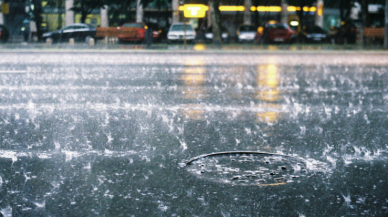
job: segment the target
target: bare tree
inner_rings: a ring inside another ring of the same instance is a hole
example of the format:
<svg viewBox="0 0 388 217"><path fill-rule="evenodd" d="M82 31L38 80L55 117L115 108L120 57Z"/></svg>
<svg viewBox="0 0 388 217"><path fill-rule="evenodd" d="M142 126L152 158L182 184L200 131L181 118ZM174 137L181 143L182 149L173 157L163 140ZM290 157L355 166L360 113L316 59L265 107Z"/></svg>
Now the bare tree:
<svg viewBox="0 0 388 217"><path fill-rule="evenodd" d="M220 11L219 8L219 0L210 0L210 5L212 25L213 37L213 43L221 45L222 44L221 29Z"/></svg>

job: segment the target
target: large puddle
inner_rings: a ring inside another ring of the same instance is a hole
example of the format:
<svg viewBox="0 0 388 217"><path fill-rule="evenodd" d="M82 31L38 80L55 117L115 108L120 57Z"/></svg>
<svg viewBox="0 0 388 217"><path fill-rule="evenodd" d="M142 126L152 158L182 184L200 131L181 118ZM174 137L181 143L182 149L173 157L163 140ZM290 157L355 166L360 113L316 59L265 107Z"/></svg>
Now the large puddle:
<svg viewBox="0 0 388 217"><path fill-rule="evenodd" d="M293 157L285 155L259 152L219 152L200 156L185 162L188 172L201 179L205 179L213 182L217 182L225 184L238 185L249 185L266 186L281 185L293 182L300 182L305 179L307 179L320 173L324 173L328 171L328 166L321 162L305 160L297 157Z"/></svg>

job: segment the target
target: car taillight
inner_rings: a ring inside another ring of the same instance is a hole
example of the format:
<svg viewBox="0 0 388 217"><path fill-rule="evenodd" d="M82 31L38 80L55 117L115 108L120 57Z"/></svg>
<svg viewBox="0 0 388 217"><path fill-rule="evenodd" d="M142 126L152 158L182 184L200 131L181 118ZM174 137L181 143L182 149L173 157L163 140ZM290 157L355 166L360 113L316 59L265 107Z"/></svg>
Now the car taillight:
<svg viewBox="0 0 388 217"><path fill-rule="evenodd" d="M138 28L137 31L138 38L140 36L141 37L145 35L146 30L142 28Z"/></svg>

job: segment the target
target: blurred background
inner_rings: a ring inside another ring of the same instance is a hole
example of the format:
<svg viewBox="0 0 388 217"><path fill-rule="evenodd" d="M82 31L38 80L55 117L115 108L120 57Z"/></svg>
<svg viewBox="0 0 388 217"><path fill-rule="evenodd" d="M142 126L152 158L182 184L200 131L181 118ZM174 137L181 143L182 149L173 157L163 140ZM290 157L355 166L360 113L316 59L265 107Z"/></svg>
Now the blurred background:
<svg viewBox="0 0 388 217"><path fill-rule="evenodd" d="M2 42L34 42L45 41L44 33L55 31L76 23L85 23L97 29L92 37L100 36L100 38L111 37L119 38L119 42L134 41L127 36L120 39L117 32L114 36L98 33L109 27L119 27L129 23L142 23L141 28L145 31L149 26L152 30L154 42L169 42L168 34L170 26L175 23L184 22L191 26L195 32L195 42L216 42L229 43L238 42L261 43L324 43L347 44L363 43L384 44L384 21L386 0L243 0L231 0L227 1L215 0L115 0L111 1L103 0L1 0L0 27L0 38ZM199 5L191 13L205 12L203 18L184 18L185 5ZM145 35L136 35L136 42L145 42ZM213 24L219 28L212 28Z"/></svg>

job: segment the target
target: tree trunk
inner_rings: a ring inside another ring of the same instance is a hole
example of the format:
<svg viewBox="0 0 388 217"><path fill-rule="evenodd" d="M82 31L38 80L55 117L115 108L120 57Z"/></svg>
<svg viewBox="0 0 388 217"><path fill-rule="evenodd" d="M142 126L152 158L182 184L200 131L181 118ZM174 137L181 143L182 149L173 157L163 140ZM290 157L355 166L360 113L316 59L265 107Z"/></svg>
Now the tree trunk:
<svg viewBox="0 0 388 217"><path fill-rule="evenodd" d="M297 14L299 19L299 23L298 36L297 38L299 43L303 41L302 38L303 40L303 35L302 35L304 28L304 19L303 6L302 4L300 12L299 10L298 12L297 10Z"/></svg>
<svg viewBox="0 0 388 217"><path fill-rule="evenodd" d="M88 12L84 10L82 10L81 15L81 23L85 23L86 17L87 19Z"/></svg>
<svg viewBox="0 0 388 217"><path fill-rule="evenodd" d="M83 1L81 1L81 7L80 5L81 11L81 23L85 23L86 18L88 14L88 11L85 9Z"/></svg>
<svg viewBox="0 0 388 217"><path fill-rule="evenodd" d="M58 25L57 29L61 29L62 27L62 6L63 0L58 0L57 4L58 14L58 18L57 23L58 21Z"/></svg>
<svg viewBox="0 0 388 217"><path fill-rule="evenodd" d="M213 39L213 43L221 45L222 44L221 29L220 13L219 8L219 0L211 0L210 7L211 5L211 14L212 18L211 23L212 23Z"/></svg>
<svg viewBox="0 0 388 217"><path fill-rule="evenodd" d="M339 5L340 17L341 21L345 21L346 19L346 15L348 8L349 10L348 4L348 0L344 0L340 1Z"/></svg>
<svg viewBox="0 0 388 217"><path fill-rule="evenodd" d="M33 11L34 19L35 23L36 21L36 27L38 40L40 40L42 35L41 25L42 23L42 18L41 16L42 12L41 1L39 0L32 0L32 2L34 5L35 6Z"/></svg>
<svg viewBox="0 0 388 217"><path fill-rule="evenodd" d="M284 23L288 23L288 14L287 7L288 5L286 0L281 0L281 8L282 6L281 15L281 22Z"/></svg>
<svg viewBox="0 0 388 217"><path fill-rule="evenodd" d="M384 48L387 49L388 49L388 0L386 0L385 11L385 31L384 44Z"/></svg>
<svg viewBox="0 0 388 217"><path fill-rule="evenodd" d="M361 5L362 21L362 27L363 29L367 27L368 7L368 5L367 0L361 0ZM363 45L366 45L365 40L361 40L363 41ZM363 33L362 36L363 38Z"/></svg>
<svg viewBox="0 0 388 217"><path fill-rule="evenodd" d="M165 12L164 12L166 24L166 28L170 26L169 23L169 17L170 17L167 11L167 8Z"/></svg>

